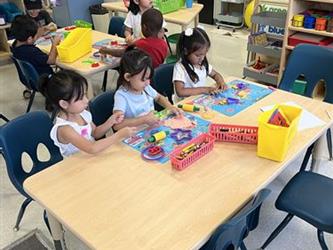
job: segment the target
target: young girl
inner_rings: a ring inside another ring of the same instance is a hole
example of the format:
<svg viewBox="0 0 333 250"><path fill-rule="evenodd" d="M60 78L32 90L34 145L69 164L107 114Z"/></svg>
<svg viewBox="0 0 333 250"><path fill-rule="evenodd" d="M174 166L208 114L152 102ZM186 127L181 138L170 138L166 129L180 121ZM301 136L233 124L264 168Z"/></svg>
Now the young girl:
<svg viewBox="0 0 333 250"><path fill-rule="evenodd" d="M210 46L210 41L206 32L200 28L189 28L181 33L177 46L177 54L181 60L174 65L173 80L177 102L180 98L195 95L212 93L220 89L224 90L226 87L223 77L219 73L214 70L207 60L206 55ZM210 87L206 85L206 79L208 75L216 81L216 87Z"/></svg>
<svg viewBox="0 0 333 250"><path fill-rule="evenodd" d="M103 124L97 127L93 124L91 113L85 109L88 107L88 100L86 96L87 82L85 78L75 72L67 70L63 70L49 76L45 75L40 78L40 90L55 108L57 108L59 111L55 124L50 133L50 135L56 146L58 146L62 155L66 157L71 155L81 150L87 153L94 154L102 151L107 148L112 144L132 135L136 132L136 129L128 127L120 130L112 136L96 141L94 140L100 138L115 124L123 121L123 114L120 112L112 116Z"/></svg>
<svg viewBox="0 0 333 250"><path fill-rule="evenodd" d="M158 123L159 119L154 114L154 100L162 106L168 109L177 116L181 116L182 112L171 104L166 97L163 96L158 93L149 85L153 74L152 60L146 53L138 49L133 49L126 52L123 56L121 60L117 85L118 89L115 94L114 115L120 114L124 114L125 117L123 121L113 126L117 130L127 126L154 125Z"/></svg>
<svg viewBox="0 0 333 250"><path fill-rule="evenodd" d="M124 23L125 25L125 29L124 33L125 37L125 41L130 45L134 44L136 40L140 39L142 37L141 32L141 17L144 12L148 9L152 8L153 7L152 2L152 0L130 0L130 4L128 8L129 11L127 15ZM162 28L158 36L159 38L163 38L164 34L164 30ZM164 26L165 28L166 24L163 20L163 28Z"/></svg>

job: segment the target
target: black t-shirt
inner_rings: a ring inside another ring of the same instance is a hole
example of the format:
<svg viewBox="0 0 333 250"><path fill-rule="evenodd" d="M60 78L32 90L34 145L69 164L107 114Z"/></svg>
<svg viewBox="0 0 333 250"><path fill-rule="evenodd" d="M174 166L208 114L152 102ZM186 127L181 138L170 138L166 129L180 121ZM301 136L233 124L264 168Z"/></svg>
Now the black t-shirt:
<svg viewBox="0 0 333 250"><path fill-rule="evenodd" d="M52 22L53 22L53 21L48 12L44 10L40 10L39 15L34 18L33 19L39 24L37 25L41 27L47 25Z"/></svg>
<svg viewBox="0 0 333 250"><path fill-rule="evenodd" d="M13 54L14 57L20 60L26 61L32 64L35 68L39 75L45 74L51 74L54 72L53 71L49 64L47 64L48 59L48 55L42 51L34 45L22 45L17 47L16 44L16 39L12 45L11 50Z"/></svg>

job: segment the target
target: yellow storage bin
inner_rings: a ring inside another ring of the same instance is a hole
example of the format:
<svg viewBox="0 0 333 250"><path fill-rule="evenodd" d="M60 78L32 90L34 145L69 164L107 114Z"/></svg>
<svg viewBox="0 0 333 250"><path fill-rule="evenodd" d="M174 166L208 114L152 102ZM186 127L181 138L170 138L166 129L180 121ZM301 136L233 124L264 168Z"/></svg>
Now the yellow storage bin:
<svg viewBox="0 0 333 250"><path fill-rule="evenodd" d="M296 133L302 110L302 109L294 106L284 105L276 105L273 109L262 113L259 117L258 139L257 152L258 156L276 161L283 161L285 157L290 144ZM285 127L269 124L268 122L272 114L277 108L281 110L288 120L290 122L289 127Z"/></svg>
<svg viewBox="0 0 333 250"><path fill-rule="evenodd" d="M92 51L92 33L91 29L87 28L75 28L75 29L71 31L65 39L57 46L58 56L60 61L63 62L70 63L77 60L78 59L88 53Z"/></svg>

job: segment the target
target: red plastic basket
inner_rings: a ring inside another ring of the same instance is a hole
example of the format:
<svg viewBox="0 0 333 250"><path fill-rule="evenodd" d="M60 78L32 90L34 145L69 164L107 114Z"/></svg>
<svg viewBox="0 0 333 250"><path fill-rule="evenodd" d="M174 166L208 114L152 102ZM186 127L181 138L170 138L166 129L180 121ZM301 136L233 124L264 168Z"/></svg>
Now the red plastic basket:
<svg viewBox="0 0 333 250"><path fill-rule="evenodd" d="M213 136L214 136L217 141L232 142L238 143L253 144L257 144L258 134L258 127L250 126L233 125L221 124L211 124L209 128L209 133Z"/></svg>
<svg viewBox="0 0 333 250"><path fill-rule="evenodd" d="M177 169L178 170L182 170L186 168L197 160L199 159L208 153L213 149L215 138L212 136L206 133L204 133L195 138L188 142L188 143L176 148L170 155L170 160L173 168ZM181 155L182 150L192 144L199 144L203 142L206 142L201 148L197 150L193 153L187 156L183 159L178 159L177 157Z"/></svg>

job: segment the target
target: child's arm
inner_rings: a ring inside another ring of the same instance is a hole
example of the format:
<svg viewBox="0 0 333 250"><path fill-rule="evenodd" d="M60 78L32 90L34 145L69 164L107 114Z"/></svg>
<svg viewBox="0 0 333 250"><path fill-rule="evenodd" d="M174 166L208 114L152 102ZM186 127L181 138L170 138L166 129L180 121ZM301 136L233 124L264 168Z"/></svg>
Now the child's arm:
<svg viewBox="0 0 333 250"><path fill-rule="evenodd" d="M149 126L157 124L159 121L158 117L155 116L153 111L152 111L147 114L142 116L141 116L133 118L124 118L124 120L123 121L119 123L114 125L114 129L117 130L121 129L125 127L135 127L143 125L149 125ZM114 114L115 114L122 111L116 110L115 109Z"/></svg>
<svg viewBox="0 0 333 250"><path fill-rule="evenodd" d="M227 89L227 85L226 85L224 80L221 74L220 74L213 69L212 69L211 73L208 75L213 79L214 79L217 85L217 88L220 89L224 90Z"/></svg>
<svg viewBox="0 0 333 250"><path fill-rule="evenodd" d="M124 115L122 112L118 112L118 113L113 114L108 120L99 126L96 127L93 123L93 132L92 134L95 139L97 139L101 138L111 129L113 125L119 123L124 119Z"/></svg>
<svg viewBox="0 0 333 250"><path fill-rule="evenodd" d="M82 151L91 154L95 154L100 152L104 150L113 144L123 139L133 135L137 132L135 128L131 127L124 128L120 130L116 133L111 136L105 138L97 141L90 141L85 138L76 132L72 127L68 126L59 127L57 133L58 141L64 144L70 143Z"/></svg>
<svg viewBox="0 0 333 250"><path fill-rule="evenodd" d="M177 96L181 97L185 97L202 94L209 94L215 90L217 88L213 87L206 87L190 88L186 88L184 87L184 83L180 81L174 81L175 89Z"/></svg>
<svg viewBox="0 0 333 250"><path fill-rule="evenodd" d="M135 39L134 38L132 35L133 31L132 28L131 28L127 26L125 26L124 37L125 35L125 40L127 44L131 45L133 44Z"/></svg>
<svg viewBox="0 0 333 250"><path fill-rule="evenodd" d="M107 54L117 57L122 57L126 50L125 48L111 48L104 47L100 48L99 52L104 55Z"/></svg>
<svg viewBox="0 0 333 250"><path fill-rule="evenodd" d="M47 64L51 64L51 65L56 63L57 51L56 47L60 42L61 41L61 37L59 36L55 36L52 40L52 44L49 54L47 62Z"/></svg>
<svg viewBox="0 0 333 250"><path fill-rule="evenodd" d="M166 97L159 94L158 94L156 98L155 99L156 102L165 108L169 110L177 116L181 116L182 115L182 111L178 108L172 105L168 99Z"/></svg>

